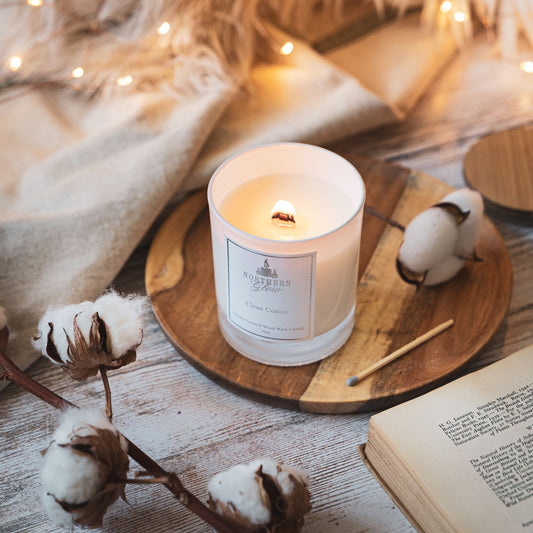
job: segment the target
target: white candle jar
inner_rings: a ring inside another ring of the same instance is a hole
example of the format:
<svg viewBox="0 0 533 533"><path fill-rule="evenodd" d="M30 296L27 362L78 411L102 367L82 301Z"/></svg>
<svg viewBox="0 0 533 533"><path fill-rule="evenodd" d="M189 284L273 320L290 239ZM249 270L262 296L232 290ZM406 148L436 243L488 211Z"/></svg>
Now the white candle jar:
<svg viewBox="0 0 533 533"><path fill-rule="evenodd" d="M322 359L340 348L350 336L354 323L358 263L365 192L363 180L354 166L338 155L319 147L296 143L262 145L234 156L220 166L211 179L208 189L216 293L220 329L227 342L236 350L248 358L267 364L282 366L302 365ZM273 208L277 200L289 201L294 207L296 213L285 213L286 208Z"/></svg>

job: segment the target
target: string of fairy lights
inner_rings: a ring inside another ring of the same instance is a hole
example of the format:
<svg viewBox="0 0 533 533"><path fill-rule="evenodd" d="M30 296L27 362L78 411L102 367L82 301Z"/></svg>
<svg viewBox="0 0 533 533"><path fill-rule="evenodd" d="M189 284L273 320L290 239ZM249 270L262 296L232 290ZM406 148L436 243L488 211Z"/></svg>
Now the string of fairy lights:
<svg viewBox="0 0 533 533"><path fill-rule="evenodd" d="M456 23L463 24L470 22L470 16L468 12L464 7L465 5L464 0L443 0L439 7L440 13ZM23 52L10 55L6 61L7 67L11 73L22 73L25 65ZM72 69L70 73L70 80L76 83L72 86L77 89L83 88L80 82L82 82L86 72L83 64L72 65ZM120 87L128 87L135 83L135 73L126 73L116 77L113 83ZM163 37L169 33L171 29L171 25L169 21L162 21L154 31L159 36ZM287 41L276 47L279 54L284 55L288 55L292 53L294 49L294 43ZM26 0L25 2L30 8L39 9L44 7L50 3L43 0ZM527 73L533 73L533 60L524 60L519 63L520 69ZM68 80L62 80L62 85L66 85ZM101 28L96 27L94 31L102 31Z"/></svg>
<svg viewBox="0 0 533 533"><path fill-rule="evenodd" d="M83 80L86 75L86 67L82 64L71 65L73 66L67 79L55 80L55 83L49 81L48 84L55 84L63 87L68 86L74 89L79 90L84 88ZM24 53L20 52L9 56L4 62L8 70L13 74L23 74L25 65ZM273 42L272 38L261 32L263 36L274 50L281 55L290 55L294 49L294 44L289 41L281 43ZM111 82L119 87L125 88L134 84L136 80L136 76L134 72L120 74ZM52 2L46 2L46 0L20 0L14 3L24 3L31 8L54 7ZM158 25L154 32L158 37L163 37L171 31L171 23L165 20ZM180 58L175 57L174 59L162 65L158 65L159 69L169 66L179 62ZM96 33L107 31L95 24L90 28ZM17 85L16 80L11 79L9 83L2 84L4 87ZM46 85L48 83L44 80L40 80L34 84ZM145 73L138 77L146 77ZM0 82L0 89L2 85Z"/></svg>

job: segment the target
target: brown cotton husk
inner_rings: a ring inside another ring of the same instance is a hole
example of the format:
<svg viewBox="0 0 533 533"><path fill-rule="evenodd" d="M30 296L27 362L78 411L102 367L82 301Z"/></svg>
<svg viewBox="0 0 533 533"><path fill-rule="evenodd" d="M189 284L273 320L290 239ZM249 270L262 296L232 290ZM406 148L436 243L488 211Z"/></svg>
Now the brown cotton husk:
<svg viewBox="0 0 533 533"><path fill-rule="evenodd" d="M427 273L427 272L418 273L413 271L409 269L403 265L398 257L396 260L396 268L398 273L403 281L410 284L415 285L418 290L422 286Z"/></svg>
<svg viewBox="0 0 533 533"><path fill-rule="evenodd" d="M72 504L67 501L55 500L64 510L73 515L75 521L78 525L90 527L101 527L107 508L120 497L125 500L125 482L129 466L128 456L122 447L120 434L107 429L89 426L96 433L82 437L76 436L68 443L59 446L70 448L74 454L88 455L94 460L98 467L102 489L95 493L89 501L79 504Z"/></svg>
<svg viewBox="0 0 533 533"><path fill-rule="evenodd" d="M283 497L286 508L284 512L286 519L295 520L299 522L306 513L308 513L311 507L310 502L310 495L307 486L299 481L296 477L291 474L289 476L293 484L293 490L290 494Z"/></svg>
<svg viewBox="0 0 533 533"><path fill-rule="evenodd" d="M269 496L272 514L271 521L265 530L269 533L297 533L302 529L304 522L304 516L310 509L310 496L307 486L291 474L289 476L293 484L293 488L291 494L284 494L276 478L263 472L261 467L257 473L261 480L263 489Z"/></svg>
<svg viewBox="0 0 533 533"><path fill-rule="evenodd" d="M109 346L106 323L98 314L93 313L89 336L88 344L77 323L77 317L73 319L74 341L67 334L68 350L68 362L62 361L53 340L54 326L50 322L46 348L47 355L66 370L72 378L78 381L83 381L97 374L101 366L107 370L119 368L136 360L136 349L131 349L118 358L114 358Z"/></svg>
<svg viewBox="0 0 533 533"><path fill-rule="evenodd" d="M244 516L240 513L231 502L227 505L222 502L215 502L210 495L208 502L210 509L221 515L228 524L234 529L236 533L264 533L266 529L262 526L254 525Z"/></svg>
<svg viewBox="0 0 533 533"><path fill-rule="evenodd" d="M432 206L437 207L443 209L453 216L455 220L458 225L464 222L469 215L471 211L463 211L457 204L450 202L441 202Z"/></svg>

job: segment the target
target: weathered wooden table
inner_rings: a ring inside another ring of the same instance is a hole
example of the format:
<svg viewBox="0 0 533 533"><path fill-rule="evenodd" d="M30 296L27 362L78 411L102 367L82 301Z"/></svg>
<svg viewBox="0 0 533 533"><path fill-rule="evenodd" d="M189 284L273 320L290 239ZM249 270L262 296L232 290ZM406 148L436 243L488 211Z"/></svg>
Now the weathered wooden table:
<svg viewBox="0 0 533 533"><path fill-rule="evenodd" d="M190 490L205 501L207 482L215 473L233 464L268 455L310 471L313 511L308 515L304 531L310 533L347 532L402 533L414 530L360 461L356 447L365 441L370 414L318 415L272 407L244 398L215 384L188 364L174 350L161 331L154 317L150 317L137 363L114 373L110 379L114 394L114 420L122 431L168 470L175 470ZM357 154L394 162L430 174L456 188L463 184L462 163L467 150L479 137L491 132L533 124L533 77L518 70L517 65L494 59L481 36L472 48L457 56L427 92L406 121L339 142L330 148L343 154ZM39 500L38 470L41 450L45 449L57 421L57 412L13 385L0 393L0 532L49 533L60 531L46 518ZM507 315L497 332L468 368L473 370L505 356L533 342L533 222L517 222L489 210L489 215L505 240L511 256L514 278L513 296ZM119 501L107 515L104 530L126 532L209 532L209 528L175 501L163 488L134 486L127 489L129 505ZM103 402L103 388L98 380L76 384L43 359L31 367L27 374L78 405ZM135 252L113 284L120 291L144 293L144 270L147 248L141 247Z"/></svg>

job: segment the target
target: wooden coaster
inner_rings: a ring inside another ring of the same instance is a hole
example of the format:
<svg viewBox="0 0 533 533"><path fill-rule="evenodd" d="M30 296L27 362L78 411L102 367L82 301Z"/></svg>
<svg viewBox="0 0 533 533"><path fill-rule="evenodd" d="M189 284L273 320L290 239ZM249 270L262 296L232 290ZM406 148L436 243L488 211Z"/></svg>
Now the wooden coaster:
<svg viewBox="0 0 533 533"><path fill-rule="evenodd" d="M147 257L145 283L158 321L171 342L185 359L215 381L237 391L274 405L322 413L338 413L371 410L392 405L426 391L450 379L485 345L501 323L510 302L512 283L512 271L509 255L501 237L488 218L484 219L477 251L483 262L469 264L452 280L437 287L416 289L400 280L395 268L395 258L403 236L402 231L365 214L360 257L360 276L357 295L356 325L347 343L333 355L320 362L298 367L274 367L255 362L234 351L221 336L218 326L206 192L202 190L192 195L175 209L158 231ZM448 186L424 174L412 173L404 168L362 158L350 158L364 178L367 190L367 205L405 225L418 213L437 202L451 190ZM346 386L346 379L449 318L456 320L454 326L353 386Z"/></svg>
<svg viewBox="0 0 533 533"><path fill-rule="evenodd" d="M497 207L507 210L513 214L531 218L533 214L533 127L527 127L491 134L484 137L472 146L465 157L464 166L464 176L467 183L474 189L480 192L484 198Z"/></svg>

